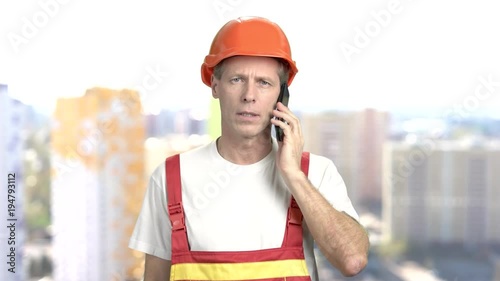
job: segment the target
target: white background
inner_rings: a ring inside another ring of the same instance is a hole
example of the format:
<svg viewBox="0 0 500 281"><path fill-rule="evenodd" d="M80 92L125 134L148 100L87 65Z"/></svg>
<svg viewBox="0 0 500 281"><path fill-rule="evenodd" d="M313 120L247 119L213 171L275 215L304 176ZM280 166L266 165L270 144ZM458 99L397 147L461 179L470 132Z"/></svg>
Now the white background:
<svg viewBox="0 0 500 281"><path fill-rule="evenodd" d="M444 108L464 108L470 112L480 112L485 108L500 108L500 85L494 87L494 93L482 92L481 98L475 95L475 90L480 84L479 76L500 82L500 2L492 0L460 1L401 0L351 1L293 1L237 0L175 1L143 0L139 1L55 0L23 1L0 0L0 83L8 84L11 95L46 112L51 112L58 97L80 96L89 88L97 86L112 88L140 88L152 69L168 74L160 77L154 88L142 93L146 100L147 111L155 112L162 108L174 110L184 108L208 109L211 97L209 88L201 82L200 67L215 34L224 23L239 16L264 16L278 23L288 36L299 71L291 87L290 107L301 110L355 109L367 107L386 109L437 106ZM366 34L367 27L372 32L364 46L355 43L360 31ZM341 44L348 44L359 51L347 57L342 51ZM393 11L383 24L373 15ZM390 4L397 9L389 9ZM35 28L29 29L31 23Z"/></svg>

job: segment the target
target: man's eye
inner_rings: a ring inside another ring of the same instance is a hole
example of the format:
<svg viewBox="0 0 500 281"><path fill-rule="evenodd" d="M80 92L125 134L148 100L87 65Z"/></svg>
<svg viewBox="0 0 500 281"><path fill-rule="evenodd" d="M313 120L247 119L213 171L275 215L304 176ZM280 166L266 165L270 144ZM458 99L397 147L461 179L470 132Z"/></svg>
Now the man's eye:
<svg viewBox="0 0 500 281"><path fill-rule="evenodd" d="M264 80L262 80L259 82L263 85L267 85L265 86L270 85L270 83Z"/></svg>
<svg viewBox="0 0 500 281"><path fill-rule="evenodd" d="M229 81L234 82L241 82L242 81L241 77L236 77L234 78L233 78Z"/></svg>

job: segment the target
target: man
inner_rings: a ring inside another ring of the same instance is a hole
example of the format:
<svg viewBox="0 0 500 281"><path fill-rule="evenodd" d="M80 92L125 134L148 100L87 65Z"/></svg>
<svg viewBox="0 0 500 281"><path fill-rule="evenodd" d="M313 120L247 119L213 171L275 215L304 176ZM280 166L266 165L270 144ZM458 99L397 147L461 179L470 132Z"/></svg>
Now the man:
<svg viewBox="0 0 500 281"><path fill-rule="evenodd" d="M278 25L264 18L248 17L229 21L217 34L202 66L202 81L211 88L213 97L220 100L221 118L221 136L212 143L169 158L153 172L129 247L146 253L144 281L176 280L318 280L313 248L315 243L330 263L347 276L357 275L366 265L369 246L368 238L348 197L344 183L331 160L324 157L303 152L304 141L299 120L284 104L276 103L282 82L290 85L297 71L286 36ZM284 131L284 140L278 142L272 135L272 126L278 126Z"/></svg>

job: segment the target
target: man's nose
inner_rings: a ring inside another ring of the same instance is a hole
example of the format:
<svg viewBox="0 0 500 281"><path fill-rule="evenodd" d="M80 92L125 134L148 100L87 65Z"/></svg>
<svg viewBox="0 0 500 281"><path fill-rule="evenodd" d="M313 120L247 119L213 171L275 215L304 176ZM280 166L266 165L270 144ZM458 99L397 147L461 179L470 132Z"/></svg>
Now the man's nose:
<svg viewBox="0 0 500 281"><path fill-rule="evenodd" d="M252 83L248 83L244 89L243 91L242 100L244 102L255 102L255 100L257 93L258 90L256 86Z"/></svg>

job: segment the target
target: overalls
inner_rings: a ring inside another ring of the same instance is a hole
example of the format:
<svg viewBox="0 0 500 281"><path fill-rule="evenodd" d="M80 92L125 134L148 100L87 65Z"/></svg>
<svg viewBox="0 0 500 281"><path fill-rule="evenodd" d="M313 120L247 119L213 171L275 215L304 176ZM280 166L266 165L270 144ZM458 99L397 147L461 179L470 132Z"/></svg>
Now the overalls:
<svg viewBox="0 0 500 281"><path fill-rule="evenodd" d="M302 214L295 199L291 197L283 243L281 247L277 248L249 251L229 251L225 252L191 251L189 248L182 200L179 153L167 158L165 167L166 171L167 186L168 210L172 226L171 240L172 252L170 281L202 281L213 280L242 281L246 280L261 281L311 281L307 268L304 256L302 229ZM309 160L309 153L305 151L302 155L301 170L308 176Z"/></svg>

